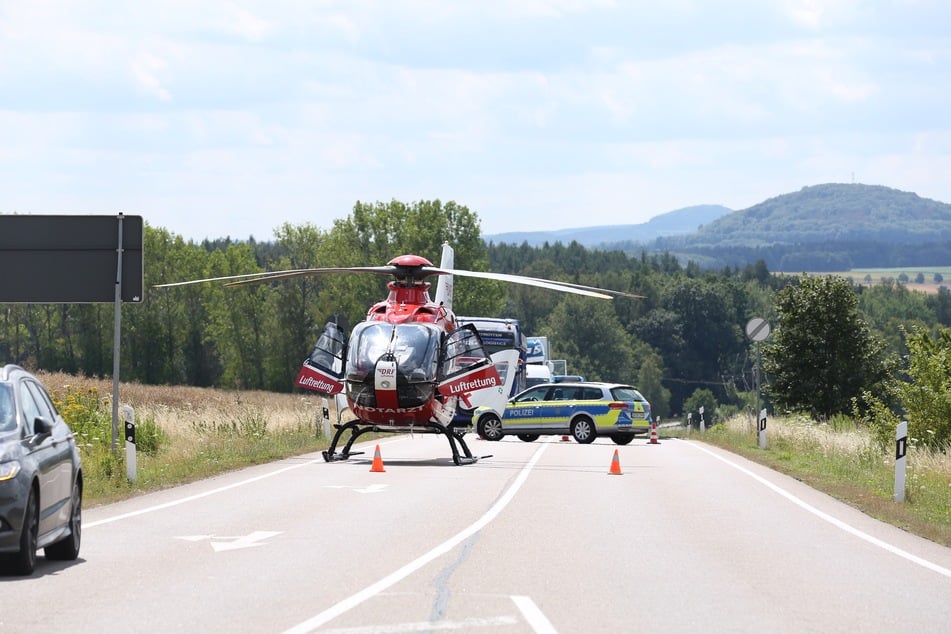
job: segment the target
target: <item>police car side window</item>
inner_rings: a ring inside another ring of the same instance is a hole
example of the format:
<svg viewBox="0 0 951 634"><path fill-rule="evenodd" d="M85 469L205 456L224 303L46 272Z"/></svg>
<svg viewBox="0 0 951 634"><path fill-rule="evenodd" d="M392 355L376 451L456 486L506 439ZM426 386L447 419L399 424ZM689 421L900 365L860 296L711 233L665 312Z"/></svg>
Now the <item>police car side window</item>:
<svg viewBox="0 0 951 634"><path fill-rule="evenodd" d="M597 388L589 387L584 387L583 390L583 394L581 397L582 400L599 400L601 397L601 390Z"/></svg>

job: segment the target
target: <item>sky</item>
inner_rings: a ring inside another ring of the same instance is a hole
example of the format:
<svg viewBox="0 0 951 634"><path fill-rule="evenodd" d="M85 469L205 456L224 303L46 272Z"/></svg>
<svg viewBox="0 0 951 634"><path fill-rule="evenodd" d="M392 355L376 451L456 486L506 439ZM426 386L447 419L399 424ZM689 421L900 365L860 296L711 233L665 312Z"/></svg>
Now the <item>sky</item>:
<svg viewBox="0 0 951 634"><path fill-rule="evenodd" d="M283 223L330 228L359 202L452 200L478 214L483 234L641 223L659 214L694 205L718 204L737 210L810 185L852 182L887 186L951 204L951 0L616 0L159 0L151 3L93 0L0 0L0 213L141 215L148 224L192 240L223 238L269 240Z"/></svg>

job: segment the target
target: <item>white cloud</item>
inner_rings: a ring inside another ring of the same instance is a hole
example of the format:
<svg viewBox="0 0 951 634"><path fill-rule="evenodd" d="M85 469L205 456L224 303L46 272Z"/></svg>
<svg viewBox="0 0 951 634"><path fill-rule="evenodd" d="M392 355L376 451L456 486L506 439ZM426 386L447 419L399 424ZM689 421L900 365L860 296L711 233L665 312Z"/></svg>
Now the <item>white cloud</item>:
<svg viewBox="0 0 951 634"><path fill-rule="evenodd" d="M0 5L0 210L141 210L153 223L196 238L214 232L265 237L282 222L317 218L323 227L350 211L354 201L439 198L467 204L483 218L484 231L584 224L610 224L618 213L635 221L691 204L718 203L737 208L808 185L857 178L951 201L949 123L951 72L951 8L945 3L820 1L640 2L549 0L449 3L433 0L369 3L297 0L177 0L155 4L38 0Z"/></svg>

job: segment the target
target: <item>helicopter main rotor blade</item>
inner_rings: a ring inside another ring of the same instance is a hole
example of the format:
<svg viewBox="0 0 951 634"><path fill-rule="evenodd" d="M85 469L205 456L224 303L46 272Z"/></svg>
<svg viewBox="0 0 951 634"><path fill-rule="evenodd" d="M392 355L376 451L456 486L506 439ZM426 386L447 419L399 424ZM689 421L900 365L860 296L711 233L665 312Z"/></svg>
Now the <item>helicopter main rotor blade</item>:
<svg viewBox="0 0 951 634"><path fill-rule="evenodd" d="M256 277L252 279L241 280L225 284L225 286L231 287L289 279L327 274L349 272L366 272L384 275L395 275L396 273L393 266L381 266L377 267L333 267L291 270L260 274Z"/></svg>
<svg viewBox="0 0 951 634"><path fill-rule="evenodd" d="M611 299L612 297L607 290L591 287L584 287L554 281L515 275L487 272L480 272L454 269L445 273L461 276L495 280L532 286L604 299Z"/></svg>
<svg viewBox="0 0 951 634"><path fill-rule="evenodd" d="M337 273L365 272L382 275L391 275L399 279L422 279L436 275L455 275L515 283L603 299L615 297L644 298L642 296L620 291L571 283L517 275L456 269L445 269L428 266L409 266L388 265L371 267L334 267L299 269L225 276L180 282L154 285L155 288L175 287L205 282L226 281L225 286L230 287L249 285L296 278Z"/></svg>
<svg viewBox="0 0 951 634"><path fill-rule="evenodd" d="M237 280L224 285L231 286L258 283L279 279L317 275L327 273L352 272L369 272L388 275L394 275L393 267L388 266L380 267L347 267L298 269L233 275L153 285L153 288L161 288L174 287L208 282Z"/></svg>
<svg viewBox="0 0 951 634"><path fill-rule="evenodd" d="M595 291L610 294L614 296L631 298L636 299L645 299L645 296L621 291L572 283L560 281L552 281L556 284L564 286ZM540 278L528 278L531 279L536 279L542 281L549 281L551 280L543 280Z"/></svg>
<svg viewBox="0 0 951 634"><path fill-rule="evenodd" d="M219 281L232 280L262 276L268 274L265 272L260 272L258 273L242 274L201 279L170 283L158 284L153 285L153 288L165 288L182 286L200 283ZM290 271L282 271L279 273L287 273Z"/></svg>

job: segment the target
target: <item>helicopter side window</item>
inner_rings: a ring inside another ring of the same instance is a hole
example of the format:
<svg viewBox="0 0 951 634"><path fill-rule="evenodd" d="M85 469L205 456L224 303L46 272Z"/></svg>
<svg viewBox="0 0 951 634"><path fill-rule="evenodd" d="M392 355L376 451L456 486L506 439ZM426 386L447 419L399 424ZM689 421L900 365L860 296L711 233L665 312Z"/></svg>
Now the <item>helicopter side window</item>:
<svg viewBox="0 0 951 634"><path fill-rule="evenodd" d="M309 357L310 363L318 367L328 370L337 376L341 376L346 346L344 333L334 322L328 322L318 339Z"/></svg>
<svg viewBox="0 0 951 634"><path fill-rule="evenodd" d="M447 345L446 356L443 367L443 375L448 375L489 358L484 348L476 329L469 324L453 332L447 339Z"/></svg>

